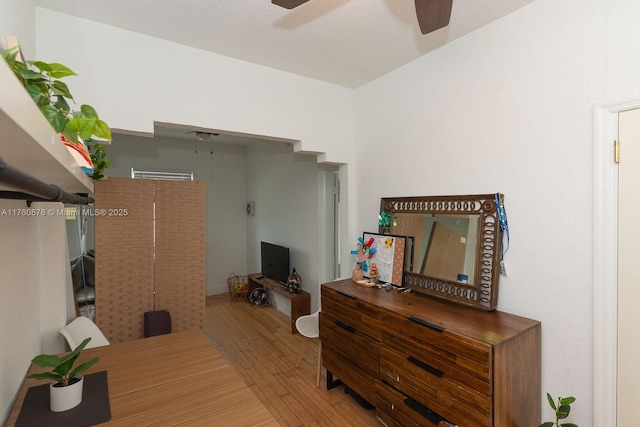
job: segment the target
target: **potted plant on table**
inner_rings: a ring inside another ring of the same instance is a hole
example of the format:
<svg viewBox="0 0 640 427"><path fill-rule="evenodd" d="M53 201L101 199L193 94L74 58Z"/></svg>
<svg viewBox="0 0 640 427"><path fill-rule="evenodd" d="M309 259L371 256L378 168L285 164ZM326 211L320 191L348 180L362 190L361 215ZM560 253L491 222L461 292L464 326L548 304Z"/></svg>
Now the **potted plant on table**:
<svg viewBox="0 0 640 427"><path fill-rule="evenodd" d="M50 385L50 409L54 412L62 412L73 408L80 404L82 400L84 377L80 373L86 370L98 362L99 358L95 357L81 364L74 368L75 363L82 351L92 338L87 338L77 347L71 352L63 356L42 354L35 357L32 361L36 366L43 368L52 368L50 372L37 373L27 376L37 380L54 380Z"/></svg>
<svg viewBox="0 0 640 427"><path fill-rule="evenodd" d="M41 61L23 61L19 45L3 50L2 56L50 124L54 131L61 135L62 140L76 158L80 156L79 163L83 164L83 158L90 166L82 169L95 180L105 180L104 170L110 167L110 162L105 156L105 146L99 143L100 140L111 141L111 131L107 123L100 119L96 111L91 105L81 104L79 111L72 110L69 102L75 102L66 83L59 79L77 74L64 65L57 63L48 63Z"/></svg>

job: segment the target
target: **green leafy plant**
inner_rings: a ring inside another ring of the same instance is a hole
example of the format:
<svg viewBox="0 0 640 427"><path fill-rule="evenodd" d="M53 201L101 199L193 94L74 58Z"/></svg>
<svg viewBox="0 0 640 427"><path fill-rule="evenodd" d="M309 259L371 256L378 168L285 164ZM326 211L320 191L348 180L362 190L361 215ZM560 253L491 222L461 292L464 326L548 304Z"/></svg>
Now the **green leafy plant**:
<svg viewBox="0 0 640 427"><path fill-rule="evenodd" d="M92 179L96 181L101 181L107 179L107 175L104 175L104 171L110 167L110 160L106 158L106 149L104 145L100 144L95 144L89 143L90 158L93 164L93 172Z"/></svg>
<svg viewBox="0 0 640 427"><path fill-rule="evenodd" d="M73 110L69 104L75 102L66 83L60 80L65 77L78 75L73 71L61 63L48 63L41 61L30 61L22 62L19 58L20 51L19 46L3 50L2 56L50 124L56 132L63 135L70 141L77 142L81 139L88 143L91 159L95 157L98 162L92 177L95 181L106 179L104 172L110 165L107 159L104 145L99 144L99 140L112 140L111 131L107 123L100 119L95 109L90 105L82 104L79 110Z"/></svg>
<svg viewBox="0 0 640 427"><path fill-rule="evenodd" d="M99 361L99 357L95 357L81 364L74 368L74 364L82 351L92 338L87 338L77 347L71 352L64 356L42 354L35 357L32 361L36 366L44 368L54 368L48 372L32 374L28 378L40 380L53 380L65 386L70 385L70 382L75 376L89 368Z"/></svg>
<svg viewBox="0 0 640 427"><path fill-rule="evenodd" d="M48 63L41 61L20 61L16 58L20 52L18 47L3 50L3 57L55 131L62 134L70 140L78 142L78 138L85 140L95 137L111 140L111 132L109 127L104 121L100 119L96 111L92 106L85 104L81 105L79 111L72 111L68 101L75 102L66 83L59 79L77 74L61 63Z"/></svg>
<svg viewBox="0 0 640 427"><path fill-rule="evenodd" d="M555 411L556 419L555 423L550 421L542 423L539 427L578 427L577 424L571 423L560 423L560 420L564 420L569 416L571 408L570 405L575 402L576 399L573 397L565 397L567 398L558 397L557 405L552 396L547 392L547 399L551 408Z"/></svg>

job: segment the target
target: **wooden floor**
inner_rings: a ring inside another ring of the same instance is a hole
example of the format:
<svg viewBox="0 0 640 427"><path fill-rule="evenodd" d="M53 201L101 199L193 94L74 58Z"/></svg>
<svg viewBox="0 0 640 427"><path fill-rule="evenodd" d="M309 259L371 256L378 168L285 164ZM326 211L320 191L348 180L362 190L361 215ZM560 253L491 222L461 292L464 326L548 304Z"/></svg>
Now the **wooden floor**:
<svg viewBox="0 0 640 427"><path fill-rule="evenodd" d="M233 367L282 426L381 426L375 416L375 410L365 410L358 405L349 394L345 394L342 386L326 391L326 371L322 369L321 386L316 388L316 376L318 340L311 340L299 368L294 367L304 339L300 334L290 334L290 318L272 307L255 307L244 302L230 301L228 294L207 297L205 326L207 335L218 350Z"/></svg>

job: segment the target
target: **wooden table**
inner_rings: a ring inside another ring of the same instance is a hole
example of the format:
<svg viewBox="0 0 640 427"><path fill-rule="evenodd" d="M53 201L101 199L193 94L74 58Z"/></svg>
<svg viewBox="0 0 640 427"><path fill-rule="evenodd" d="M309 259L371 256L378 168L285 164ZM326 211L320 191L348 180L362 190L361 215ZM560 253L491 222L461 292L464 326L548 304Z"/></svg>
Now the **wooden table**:
<svg viewBox="0 0 640 427"><path fill-rule="evenodd" d="M301 290L297 293L292 293L288 291L284 285L274 280L264 277L261 273L248 274L248 290L249 294L255 289L261 286L265 288L269 292L277 294L286 299L289 299L291 304L291 333L293 334L297 332L295 324L298 317L310 314L310 295L308 292Z"/></svg>
<svg viewBox="0 0 640 427"><path fill-rule="evenodd" d="M106 425L175 425L278 426L279 424L234 370L211 344L201 330L175 333L119 343L108 346L84 350L79 359L83 361L98 356L101 360L85 373L107 370L111 412L112 418ZM39 385L43 382L26 378L8 421L7 427L14 426L28 388L34 385ZM32 367L30 373L39 368Z"/></svg>

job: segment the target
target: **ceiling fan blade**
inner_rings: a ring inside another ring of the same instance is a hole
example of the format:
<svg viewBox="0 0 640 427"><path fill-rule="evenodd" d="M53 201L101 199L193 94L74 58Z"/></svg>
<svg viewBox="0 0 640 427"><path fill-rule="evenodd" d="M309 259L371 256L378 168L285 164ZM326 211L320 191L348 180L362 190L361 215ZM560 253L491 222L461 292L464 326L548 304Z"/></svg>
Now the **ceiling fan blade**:
<svg viewBox="0 0 640 427"><path fill-rule="evenodd" d="M305 3L310 0L272 0L272 4L274 4L282 7L288 9L292 9Z"/></svg>
<svg viewBox="0 0 640 427"><path fill-rule="evenodd" d="M449 23L452 7L452 0L415 0L416 13L418 21L422 34L427 34L431 32L447 26Z"/></svg>

